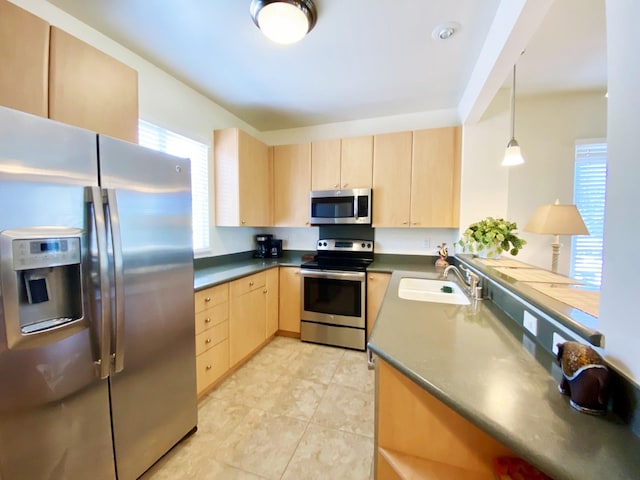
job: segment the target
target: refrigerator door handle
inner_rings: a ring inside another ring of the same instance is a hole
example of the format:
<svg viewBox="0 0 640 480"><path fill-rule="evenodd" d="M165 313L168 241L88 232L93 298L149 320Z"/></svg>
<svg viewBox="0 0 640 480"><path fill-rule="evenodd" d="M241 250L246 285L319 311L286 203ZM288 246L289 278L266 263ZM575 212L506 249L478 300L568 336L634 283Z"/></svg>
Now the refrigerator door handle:
<svg viewBox="0 0 640 480"><path fill-rule="evenodd" d="M95 362L98 367L100 379L105 379L109 378L110 368L110 304L110 291L108 275L108 260L106 240L106 227L103 206L102 193L99 187L89 187L90 197L90 202L93 208L93 215L96 232L96 238L98 257L100 301L100 352L99 359Z"/></svg>
<svg viewBox="0 0 640 480"><path fill-rule="evenodd" d="M115 373L123 371L124 366L124 281L122 247L119 214L118 211L116 193L114 189L105 189L106 199L105 203L108 209L108 220L110 225L111 239L113 250L114 272L115 306L115 336L114 340L115 346L113 360Z"/></svg>

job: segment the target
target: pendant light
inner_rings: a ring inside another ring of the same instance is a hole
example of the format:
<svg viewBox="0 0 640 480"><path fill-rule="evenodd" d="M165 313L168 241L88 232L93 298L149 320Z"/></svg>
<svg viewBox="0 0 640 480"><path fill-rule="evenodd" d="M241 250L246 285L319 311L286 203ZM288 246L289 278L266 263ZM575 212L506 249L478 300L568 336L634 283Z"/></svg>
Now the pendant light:
<svg viewBox="0 0 640 480"><path fill-rule="evenodd" d="M519 145L515 138L515 96L516 74L516 67L514 63L513 70L513 79L511 95L511 138L507 146L504 157L501 166L513 166L523 164L524 162Z"/></svg>
<svg viewBox="0 0 640 480"><path fill-rule="evenodd" d="M317 17L317 12L313 0L252 0L250 7L251 17L260 30L271 40L280 44L292 44L302 39L314 27Z"/></svg>

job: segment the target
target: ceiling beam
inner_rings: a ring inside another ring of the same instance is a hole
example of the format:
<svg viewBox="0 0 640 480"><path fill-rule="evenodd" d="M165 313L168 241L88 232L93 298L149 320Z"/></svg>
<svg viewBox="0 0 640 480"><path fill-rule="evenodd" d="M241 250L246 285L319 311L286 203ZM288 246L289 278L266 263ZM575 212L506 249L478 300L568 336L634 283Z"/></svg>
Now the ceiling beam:
<svg viewBox="0 0 640 480"><path fill-rule="evenodd" d="M516 62L545 17L554 0L502 0L497 10L481 51L466 88L458 105L458 114L463 124L474 123L478 122L502 85Z"/></svg>

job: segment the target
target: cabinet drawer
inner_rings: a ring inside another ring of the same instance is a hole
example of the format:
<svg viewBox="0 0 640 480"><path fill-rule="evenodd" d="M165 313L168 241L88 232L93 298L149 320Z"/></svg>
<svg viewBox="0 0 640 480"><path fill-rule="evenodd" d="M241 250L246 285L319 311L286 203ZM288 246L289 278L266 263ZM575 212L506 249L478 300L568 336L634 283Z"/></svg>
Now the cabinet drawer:
<svg viewBox="0 0 640 480"><path fill-rule="evenodd" d="M230 291L230 295L235 298L256 289L261 288L265 289L266 283L266 272L260 272L231 282Z"/></svg>
<svg viewBox="0 0 640 480"><path fill-rule="evenodd" d="M229 348L228 339L213 347L202 354L196 357L197 381L197 388L199 394L203 391L229 369Z"/></svg>
<svg viewBox="0 0 640 480"><path fill-rule="evenodd" d="M213 327L214 326L228 319L228 302L224 302L195 314L195 333L198 334Z"/></svg>
<svg viewBox="0 0 640 480"><path fill-rule="evenodd" d="M195 300L195 312L199 312L218 304L228 301L228 283L220 285L196 292L194 296Z"/></svg>
<svg viewBox="0 0 640 480"><path fill-rule="evenodd" d="M222 341L228 338L228 330L229 326L228 321L224 321L216 325L209 329L195 336L196 346L196 355L199 355L216 345Z"/></svg>

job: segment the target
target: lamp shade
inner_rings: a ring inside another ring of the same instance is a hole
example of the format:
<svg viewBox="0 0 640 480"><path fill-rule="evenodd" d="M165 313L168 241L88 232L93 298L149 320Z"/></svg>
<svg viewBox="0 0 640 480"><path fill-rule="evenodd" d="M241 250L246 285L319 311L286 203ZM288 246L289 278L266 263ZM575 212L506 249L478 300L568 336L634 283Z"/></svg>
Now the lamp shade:
<svg viewBox="0 0 640 480"><path fill-rule="evenodd" d="M543 205L537 208L524 230L533 233L559 235L588 235L589 233L587 228L576 206L572 204L566 205L556 204Z"/></svg>
<svg viewBox="0 0 640 480"><path fill-rule="evenodd" d="M512 166L519 165L524 163L524 159L522 155L521 150L519 145L515 139L511 139L508 145L501 166Z"/></svg>

